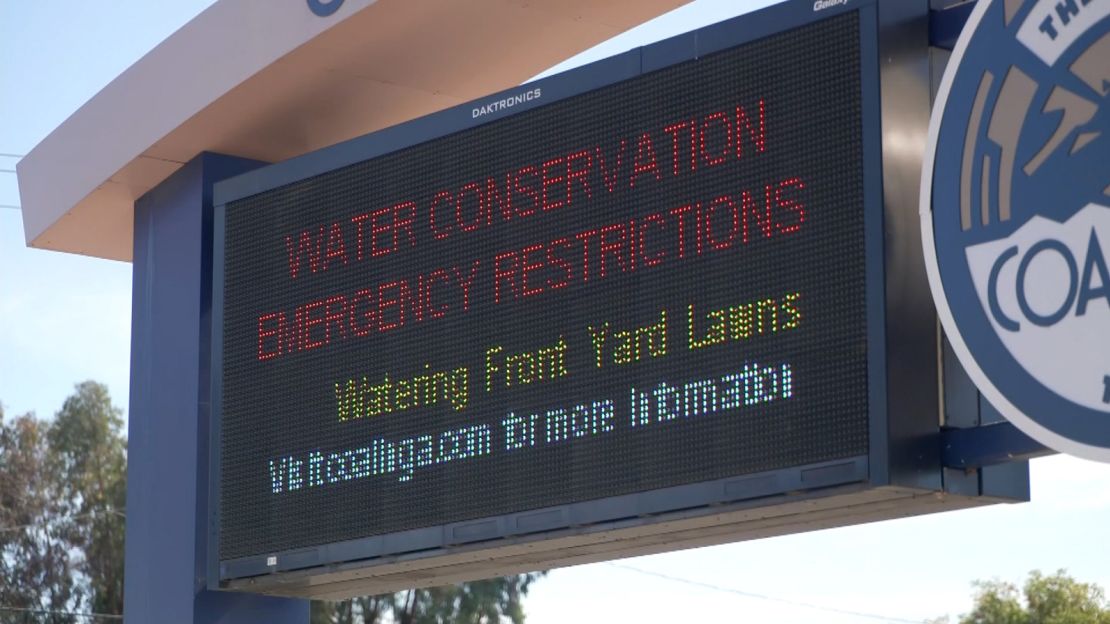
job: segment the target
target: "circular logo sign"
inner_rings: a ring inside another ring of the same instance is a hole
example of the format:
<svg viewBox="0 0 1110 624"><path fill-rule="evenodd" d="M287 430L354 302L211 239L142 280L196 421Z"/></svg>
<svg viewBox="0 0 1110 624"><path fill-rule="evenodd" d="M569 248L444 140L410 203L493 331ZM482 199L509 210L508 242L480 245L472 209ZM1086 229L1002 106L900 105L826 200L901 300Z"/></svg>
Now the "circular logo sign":
<svg viewBox="0 0 1110 624"><path fill-rule="evenodd" d="M932 291L944 328L959 358L985 397L1021 430L1050 448L1095 460L1110 461L1110 115L1110 0L979 0L957 44L944 77L933 114L923 174L921 212L925 254Z"/></svg>

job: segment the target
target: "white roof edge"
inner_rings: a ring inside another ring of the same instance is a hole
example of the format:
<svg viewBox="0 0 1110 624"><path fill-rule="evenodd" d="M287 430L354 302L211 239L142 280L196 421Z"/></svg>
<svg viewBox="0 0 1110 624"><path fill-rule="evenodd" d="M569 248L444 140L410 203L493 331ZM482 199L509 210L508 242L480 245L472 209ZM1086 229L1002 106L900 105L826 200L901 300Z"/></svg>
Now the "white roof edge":
<svg viewBox="0 0 1110 624"><path fill-rule="evenodd" d="M275 162L439 110L516 84L564 59L689 1L683 0L539 0L526 3L495 0L332 0L341 4L335 14L321 18L311 11L306 0L218 0L127 69L64 121L17 164L26 241L31 246L125 261L132 259L134 202L203 150Z"/></svg>
<svg viewBox="0 0 1110 624"><path fill-rule="evenodd" d="M323 19L311 12L303 1L244 0L219 0L167 38L97 93L29 152L17 165L26 241L29 245L76 205L107 182L111 177L178 126L248 78L321 33L373 4L377 0L346 0L335 15Z"/></svg>

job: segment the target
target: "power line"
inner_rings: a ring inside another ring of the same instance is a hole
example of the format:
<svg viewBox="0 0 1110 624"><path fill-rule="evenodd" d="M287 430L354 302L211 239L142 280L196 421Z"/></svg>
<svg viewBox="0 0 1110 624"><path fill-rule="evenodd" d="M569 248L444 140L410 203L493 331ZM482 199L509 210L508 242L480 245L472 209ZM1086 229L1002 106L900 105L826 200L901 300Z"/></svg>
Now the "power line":
<svg viewBox="0 0 1110 624"><path fill-rule="evenodd" d="M622 564L608 563L609 566L623 569L675 582L726 593L799 607L833 613L902 624L922 624L921 620L913 620L872 613L848 610L770 596L716 585L669 575Z"/></svg>
<svg viewBox="0 0 1110 624"><path fill-rule="evenodd" d="M11 209L20 210L21 206L17 205L7 204L0 204L0 209Z"/></svg>
<svg viewBox="0 0 1110 624"><path fill-rule="evenodd" d="M57 615L93 619L122 620L124 616L117 614L97 613L93 612L87 613L59 610L17 607L0 605L0 612L22 613L32 615ZM103 514L116 515L126 518L124 513L114 509L103 509L66 517L58 520L71 520ZM18 531L38 526L44 523L34 523L24 525L0 528L0 533Z"/></svg>
<svg viewBox="0 0 1110 624"><path fill-rule="evenodd" d="M60 521L75 520L95 516L100 514L115 515L126 518L125 513L112 509L106 509L102 510L94 510L83 514L79 514L57 519L56 521ZM5 533L14 532L36 527L46 523L38 522L29 524L7 527L0 527L0 533Z"/></svg>
<svg viewBox="0 0 1110 624"><path fill-rule="evenodd" d="M22 154L4 153L0 153L0 157L13 158L22 158L26 156Z"/></svg>
<svg viewBox="0 0 1110 624"><path fill-rule="evenodd" d="M16 170L14 169L0 169L0 173L16 173Z"/></svg>
<svg viewBox="0 0 1110 624"><path fill-rule="evenodd" d="M0 605L0 613L4 611L37 615L57 615L98 619L122 620L124 616L116 614L85 613L56 610L13 607L9 607Z"/></svg>

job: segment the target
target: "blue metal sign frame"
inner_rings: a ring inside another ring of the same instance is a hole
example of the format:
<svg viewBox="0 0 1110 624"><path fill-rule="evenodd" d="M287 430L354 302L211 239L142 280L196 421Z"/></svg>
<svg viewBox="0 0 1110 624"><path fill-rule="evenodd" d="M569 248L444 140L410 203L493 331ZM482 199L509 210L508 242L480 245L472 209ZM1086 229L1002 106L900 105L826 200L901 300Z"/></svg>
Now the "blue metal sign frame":
<svg viewBox="0 0 1110 624"><path fill-rule="evenodd" d="M904 483L939 488L939 454L925 459L926 469L892 467L891 455L920 424L921 416L888 411L888 365L887 286L884 211L879 49L879 0L853 0L818 10L812 0L793 0L493 95L216 183L214 199L215 208L211 378L212 396L209 538L210 587L217 588L225 581L347 562L402 557L408 553L449 552L453 546L575 527L617 527L622 519L674 513L714 513L718 505L773 498L790 492L836 492ZM225 206L230 202L527 110L846 12L857 12L860 22L865 213L870 454L843 460L730 478L395 533L261 556L219 561L220 410ZM485 102L509 97L539 87L544 97L477 117L472 111ZM938 418L926 407L926 417L935 429Z"/></svg>

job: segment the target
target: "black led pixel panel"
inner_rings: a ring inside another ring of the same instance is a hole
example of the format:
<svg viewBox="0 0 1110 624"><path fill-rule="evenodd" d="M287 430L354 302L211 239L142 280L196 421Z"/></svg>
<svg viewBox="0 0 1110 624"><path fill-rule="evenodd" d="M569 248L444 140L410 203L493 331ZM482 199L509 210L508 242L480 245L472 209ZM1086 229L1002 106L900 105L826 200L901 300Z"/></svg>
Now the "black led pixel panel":
<svg viewBox="0 0 1110 624"><path fill-rule="evenodd" d="M228 560L862 455L869 452L868 344L859 15L846 13L237 200L225 207L220 415L219 559ZM472 115L503 115L511 100L478 103ZM525 85L520 101L545 97Z"/></svg>

